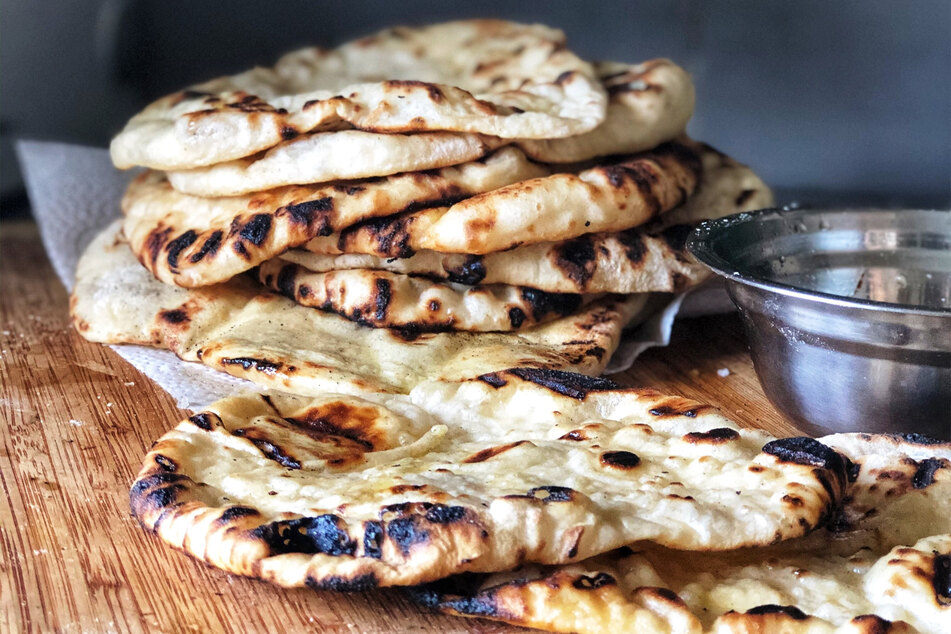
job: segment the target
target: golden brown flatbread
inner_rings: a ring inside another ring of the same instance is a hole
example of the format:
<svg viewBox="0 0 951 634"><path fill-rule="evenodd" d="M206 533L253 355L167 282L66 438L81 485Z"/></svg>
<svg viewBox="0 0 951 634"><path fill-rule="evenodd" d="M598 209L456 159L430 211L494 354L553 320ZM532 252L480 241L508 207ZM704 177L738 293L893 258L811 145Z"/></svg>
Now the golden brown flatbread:
<svg viewBox="0 0 951 634"><path fill-rule="evenodd" d="M756 431L738 429L706 405L648 390L624 390L607 380L563 372L523 368L481 376L477 380L422 383L408 396L391 395L298 397L278 394L255 394L225 399L184 421L154 444L131 491L132 512L166 542L216 566L283 585L343 590L416 583L460 572L506 570L522 562L557 563L580 560L630 542L645 540L687 549L719 549L772 542L800 535L823 522L838 503L846 484L846 462L835 452L812 439L775 439Z"/></svg>
<svg viewBox="0 0 951 634"><path fill-rule="evenodd" d="M607 114L604 122L592 131L572 137L518 141L519 146L534 160L551 163L573 163L601 156L629 154L648 150L683 134L694 109L694 88L688 73L668 59L655 59L635 65L612 62L598 62L594 64L595 70L608 96Z"/></svg>
<svg viewBox="0 0 951 634"><path fill-rule="evenodd" d="M248 156L306 132L354 128L371 132L396 133L440 130L486 134L507 138L554 138L587 132L601 123L606 115L606 96L591 66L566 49L563 32L540 25L525 25L497 20L467 20L416 28L396 27L331 50L308 48L283 56L273 68L259 68L200 84L156 101L134 116L111 144L111 156L117 167L145 166L165 170L194 168Z"/></svg>
<svg viewBox="0 0 951 634"><path fill-rule="evenodd" d="M650 151L617 159L609 159L577 172L561 173L522 181L463 200L447 208L417 212L418 248L451 253L483 254L500 251L526 244L567 239L591 232L617 231L640 225L684 203L698 186L702 174L701 147L687 139L664 144Z"/></svg>
<svg viewBox="0 0 951 634"><path fill-rule="evenodd" d="M801 538L762 548L748 548L722 553L698 553L679 551L644 543L575 564L556 567L529 566L496 575L450 579L419 590L414 595L424 603L451 613L489 618L554 631L596 632L613 631L666 632L758 632L811 633L946 632L951 616L951 445L910 435L906 437L862 434L836 434L819 440L850 459L850 481L844 503L826 527Z"/></svg>
<svg viewBox="0 0 951 634"><path fill-rule="evenodd" d="M314 239L305 249L319 253L369 253L394 257L405 257L419 250L482 255L536 243L565 240L589 233L618 231L641 225L687 202L700 183L703 169L702 155L713 151L687 140L669 143L645 153L605 161L583 169L523 180L460 201L450 206L436 207L390 217L378 217L350 228L338 236L330 235Z"/></svg>
<svg viewBox="0 0 951 634"><path fill-rule="evenodd" d="M531 288L497 284L474 286L437 282L427 278L376 270L345 270L316 273L289 262L273 260L263 263L258 270L258 279L269 289L280 293L301 305L334 313L361 324L373 327L406 329L421 332L471 331L476 332L516 331L575 313L594 298L577 294L549 293Z"/></svg>
<svg viewBox="0 0 951 634"><path fill-rule="evenodd" d="M516 148L504 148L483 159L434 171L406 173L382 178L325 185L285 187L247 195L221 198L206 198L181 194L158 172L146 172L131 183L122 203L124 217L123 230L140 262L162 281L188 287L201 286L224 281L290 248L372 217L389 215L435 205L446 204L518 181L548 173L548 169L530 161Z"/></svg>
<svg viewBox="0 0 951 634"><path fill-rule="evenodd" d="M228 196L292 185L364 178L437 168L473 160L512 140L473 134L449 132L427 132L411 134L380 134L356 129L303 135L252 156L187 170L168 172L169 181L177 191L202 196ZM668 60L653 60L636 65L602 62L594 66L608 96L607 115L603 123L590 132L561 139L515 141L535 161L554 163L575 163L601 156L629 154L648 150L682 135L693 110L693 85L686 72Z"/></svg>
<svg viewBox="0 0 951 634"><path fill-rule="evenodd" d="M343 130L304 135L253 156L194 169L168 172L167 177L173 188L180 192L197 196L232 196L268 190L289 185L319 183L370 178L406 172L415 172L441 168L476 160L506 142L495 137L447 132L431 132L411 134L381 134L356 130Z"/></svg>

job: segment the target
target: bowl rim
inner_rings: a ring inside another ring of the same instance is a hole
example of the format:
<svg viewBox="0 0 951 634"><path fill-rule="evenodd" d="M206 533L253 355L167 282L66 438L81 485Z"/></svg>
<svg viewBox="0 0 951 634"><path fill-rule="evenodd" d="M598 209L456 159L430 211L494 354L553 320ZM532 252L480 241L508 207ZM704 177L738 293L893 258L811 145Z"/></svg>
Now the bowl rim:
<svg viewBox="0 0 951 634"><path fill-rule="evenodd" d="M868 310L889 313L912 314L925 317L951 318L951 308L925 308L913 305L849 297L804 288L767 279L761 276L754 275L717 253L713 247L714 240L726 232L739 225L759 220L762 216L784 214L843 213L847 212L876 213L907 211L948 213L951 218L951 210L935 209L908 209L832 207L787 207L765 208L702 221L688 236L687 247L694 257L721 276L739 284L808 301L816 302L848 309Z"/></svg>

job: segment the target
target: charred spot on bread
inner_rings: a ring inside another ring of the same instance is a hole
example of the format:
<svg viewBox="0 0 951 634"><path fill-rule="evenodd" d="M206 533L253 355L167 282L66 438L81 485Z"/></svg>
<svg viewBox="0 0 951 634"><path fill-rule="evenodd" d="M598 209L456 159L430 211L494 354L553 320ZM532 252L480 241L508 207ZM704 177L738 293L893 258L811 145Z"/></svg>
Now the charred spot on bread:
<svg viewBox="0 0 951 634"><path fill-rule="evenodd" d="M474 463L483 462L499 455L511 449L530 442L526 440L520 440L512 443L490 447L479 451L462 460L463 463Z"/></svg>
<svg viewBox="0 0 951 634"><path fill-rule="evenodd" d="M334 202L332 197L327 196L316 199L295 204L290 204L283 208L291 222L296 224L309 225L318 217L326 217L334 208ZM329 223L323 223L324 227L324 232L319 232L319 235L326 235L330 233L330 228Z"/></svg>
<svg viewBox="0 0 951 634"><path fill-rule="evenodd" d="M834 468L839 467L841 471L845 471L844 461L841 455L829 447L814 439L807 437L792 437L774 440L767 443L762 448L763 452L775 456L783 461L809 466L824 468Z"/></svg>
<svg viewBox="0 0 951 634"><path fill-rule="evenodd" d="M951 555L947 554L943 554L935 556L934 563L934 571L932 585L938 602L943 606L951 606Z"/></svg>
<svg viewBox="0 0 951 634"><path fill-rule="evenodd" d="M727 428L716 428L705 432L692 432L685 434L682 438L684 441L695 444L705 443L710 444L721 444L739 438L739 433L733 429Z"/></svg>
<svg viewBox="0 0 951 634"><path fill-rule="evenodd" d="M480 283L486 277L486 269L481 256L475 255L467 255L462 263L455 267L445 268L449 281L470 286Z"/></svg>
<svg viewBox="0 0 951 634"><path fill-rule="evenodd" d="M600 572L594 575L579 575L572 583L573 587L580 590L592 590L611 585L617 585L616 579L608 573Z"/></svg>
<svg viewBox="0 0 951 634"><path fill-rule="evenodd" d="M220 425L222 420L216 414L208 412L201 412L192 416L188 420L194 425L205 431L211 431L213 422L215 421Z"/></svg>
<svg viewBox="0 0 951 634"><path fill-rule="evenodd" d="M752 615L782 614L796 620L806 620L808 616L798 608L794 606L770 604L765 604L747 610L745 614Z"/></svg>
<svg viewBox="0 0 951 634"><path fill-rule="evenodd" d="M333 556L353 555L357 545L341 527L342 521L337 515L325 514L314 517L304 517L296 519L273 521L253 529L251 535L265 543L269 548L272 555L295 553L312 554L325 554Z"/></svg>
<svg viewBox="0 0 951 634"><path fill-rule="evenodd" d="M226 508L222 513L214 522L220 526L229 524L241 518L250 517L256 517L260 516L260 512L252 507L237 505Z"/></svg>
<svg viewBox="0 0 951 634"><path fill-rule="evenodd" d="M601 454L600 459L601 464L610 467L624 469L631 469L637 467L641 461L637 455L628 451L609 451Z"/></svg>
<svg viewBox="0 0 951 634"><path fill-rule="evenodd" d="M153 459L162 471L169 472L173 472L177 471L178 467L177 463L169 457L156 453Z"/></svg>
<svg viewBox="0 0 951 634"><path fill-rule="evenodd" d="M201 246L189 259L191 263L197 263L209 255L214 256L217 252L221 244L224 233L222 230L215 230L205 239Z"/></svg>
<svg viewBox="0 0 951 634"><path fill-rule="evenodd" d="M376 588L379 584L377 577L372 573L365 573L350 577L346 577L339 575L330 576L318 580L312 577L308 577L305 582L308 587L315 590L329 590L339 592L364 592Z"/></svg>
<svg viewBox="0 0 951 634"><path fill-rule="evenodd" d="M566 293L551 293L528 287L519 287L520 297L529 305L534 321L541 321L547 316L553 314L561 316L573 313L581 306L582 298L580 294Z"/></svg>
<svg viewBox="0 0 951 634"><path fill-rule="evenodd" d="M243 225L239 235L256 246L260 246L267 238L270 232L272 224L272 219L270 214L255 214Z"/></svg>
<svg viewBox="0 0 951 634"><path fill-rule="evenodd" d="M620 385L603 377L594 377L572 372L538 368L510 368L507 372L523 380L531 382L549 389L557 393L582 401L591 392L618 390Z"/></svg>
<svg viewBox="0 0 951 634"><path fill-rule="evenodd" d="M593 275L597 267L597 262L592 238L588 234L580 237L564 241L553 248L554 266L559 269L579 290L583 290Z"/></svg>
<svg viewBox="0 0 951 634"><path fill-rule="evenodd" d="M184 250L197 240L197 233L193 230L189 229L177 237L166 244L165 248L166 254L166 258L169 268L174 271L178 269L178 259L182 251Z"/></svg>
<svg viewBox="0 0 951 634"><path fill-rule="evenodd" d="M932 457L925 459L918 463L918 467L911 480L912 486L916 489L922 489L927 487L934 483L934 477L938 469L948 468L946 462L941 459Z"/></svg>

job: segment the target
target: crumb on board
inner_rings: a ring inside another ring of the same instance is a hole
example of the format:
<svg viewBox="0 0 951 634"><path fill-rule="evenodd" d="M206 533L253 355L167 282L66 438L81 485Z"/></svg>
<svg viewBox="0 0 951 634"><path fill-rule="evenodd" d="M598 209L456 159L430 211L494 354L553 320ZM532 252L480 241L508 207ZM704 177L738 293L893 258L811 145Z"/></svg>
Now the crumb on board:
<svg viewBox="0 0 951 634"><path fill-rule="evenodd" d="M82 426L84 424L82 421L74 419L70 419L69 422L70 425L78 427Z"/></svg>

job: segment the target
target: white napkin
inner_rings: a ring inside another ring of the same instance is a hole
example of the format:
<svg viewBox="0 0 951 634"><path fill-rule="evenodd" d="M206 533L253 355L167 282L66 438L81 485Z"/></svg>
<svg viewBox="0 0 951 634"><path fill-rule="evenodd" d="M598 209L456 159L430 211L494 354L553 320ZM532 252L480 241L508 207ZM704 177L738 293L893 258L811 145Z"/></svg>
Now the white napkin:
<svg viewBox="0 0 951 634"><path fill-rule="evenodd" d="M120 215L119 204L126 185L135 172L121 172L113 168L107 150L60 143L21 141L16 146L34 216L39 227L45 249L58 276L67 289L72 289L77 261L86 246L100 230ZM131 345L113 345L113 349L175 398L180 408L197 410L225 396L256 388L254 384L213 370L201 364L181 361L172 352ZM720 312L732 309L721 288L697 296L697 300L681 295L674 298L664 309L634 331L627 334L605 373L614 373L626 370L647 347L668 345L674 318L690 303L690 316Z"/></svg>

